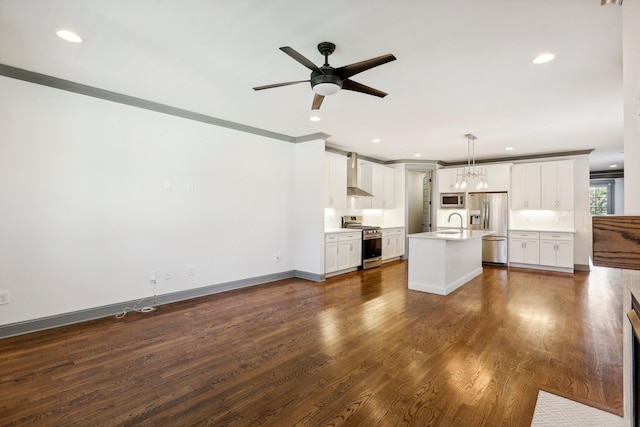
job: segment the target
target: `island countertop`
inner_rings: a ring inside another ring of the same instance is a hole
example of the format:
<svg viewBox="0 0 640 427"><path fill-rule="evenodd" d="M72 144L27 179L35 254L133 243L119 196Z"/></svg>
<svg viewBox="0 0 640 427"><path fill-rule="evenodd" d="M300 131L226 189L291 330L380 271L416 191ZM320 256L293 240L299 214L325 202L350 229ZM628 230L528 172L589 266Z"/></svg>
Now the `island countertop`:
<svg viewBox="0 0 640 427"><path fill-rule="evenodd" d="M447 229L449 230L444 230L411 234L407 236L411 238L430 239L441 240L462 241L475 239L494 234L494 231L486 230L470 230L466 229L461 232L457 230Z"/></svg>

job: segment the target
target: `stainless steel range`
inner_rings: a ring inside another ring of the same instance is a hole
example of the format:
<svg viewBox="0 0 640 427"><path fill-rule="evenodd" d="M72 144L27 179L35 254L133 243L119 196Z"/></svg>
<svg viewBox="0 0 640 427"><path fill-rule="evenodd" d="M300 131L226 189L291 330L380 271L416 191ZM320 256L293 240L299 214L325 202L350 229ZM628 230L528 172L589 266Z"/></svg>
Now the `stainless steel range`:
<svg viewBox="0 0 640 427"><path fill-rule="evenodd" d="M381 254L382 250L382 237L381 228L376 226L366 226L362 224L362 216L358 215L348 215L342 217L342 228L361 229L362 231L362 263L359 269L367 269L381 266L382 262L382 258Z"/></svg>

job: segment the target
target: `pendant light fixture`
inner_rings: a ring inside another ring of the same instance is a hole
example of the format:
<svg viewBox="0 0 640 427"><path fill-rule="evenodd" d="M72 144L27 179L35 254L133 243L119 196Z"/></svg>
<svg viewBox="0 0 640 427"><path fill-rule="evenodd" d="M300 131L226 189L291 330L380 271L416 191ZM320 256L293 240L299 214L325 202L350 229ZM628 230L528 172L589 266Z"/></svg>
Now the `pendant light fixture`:
<svg viewBox="0 0 640 427"><path fill-rule="evenodd" d="M476 167L475 156L475 142L478 138L472 134L466 134L468 149L468 155L467 166L461 169L456 169L456 179L455 188L458 189L465 190L468 186L467 181L476 181L476 190L488 189L487 173L486 168Z"/></svg>

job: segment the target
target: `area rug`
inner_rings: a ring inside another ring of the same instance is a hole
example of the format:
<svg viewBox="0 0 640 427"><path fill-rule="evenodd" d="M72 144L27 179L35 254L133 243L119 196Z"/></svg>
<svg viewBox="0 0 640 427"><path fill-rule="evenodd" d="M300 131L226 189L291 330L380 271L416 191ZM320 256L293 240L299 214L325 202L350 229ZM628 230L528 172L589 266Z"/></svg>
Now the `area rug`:
<svg viewBox="0 0 640 427"><path fill-rule="evenodd" d="M569 427L573 426L580 427L621 427L625 425L621 417L565 398L540 390L538 396L531 427Z"/></svg>

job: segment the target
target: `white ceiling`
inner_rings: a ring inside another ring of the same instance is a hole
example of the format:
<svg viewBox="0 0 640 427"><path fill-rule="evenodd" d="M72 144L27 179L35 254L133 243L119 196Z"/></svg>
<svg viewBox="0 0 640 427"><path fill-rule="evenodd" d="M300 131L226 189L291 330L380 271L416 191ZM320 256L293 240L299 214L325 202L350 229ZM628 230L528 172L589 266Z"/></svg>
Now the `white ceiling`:
<svg viewBox="0 0 640 427"><path fill-rule="evenodd" d="M210 0L1 0L0 5L0 63L189 110L295 137L320 132L329 133L328 145L383 160L414 159L452 161L467 159L466 133L477 135L476 158L481 159L592 149L592 170L605 170L612 161L622 166L623 150L621 6L600 6L600 0L396 0L325 0L321 1L271 0L214 1ZM384 99L345 90L323 100L320 122L309 122L313 93L307 83L259 91L251 90L256 86L309 78L310 71L277 48L290 46L320 66L323 59L315 46L325 40L338 45L329 61L335 68L392 52L398 60L358 74L353 80L389 93ZM73 28L86 42L78 46L61 41L54 35L59 28ZM554 52L556 60L545 65L532 65L531 58L544 51ZM504 152L508 145L516 150Z"/></svg>

